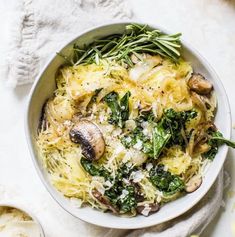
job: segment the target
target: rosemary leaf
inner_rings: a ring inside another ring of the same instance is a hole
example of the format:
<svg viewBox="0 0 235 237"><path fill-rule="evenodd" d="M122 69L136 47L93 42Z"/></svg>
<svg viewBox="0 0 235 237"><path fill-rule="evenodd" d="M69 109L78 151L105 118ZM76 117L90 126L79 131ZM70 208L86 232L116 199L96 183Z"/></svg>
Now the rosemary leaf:
<svg viewBox="0 0 235 237"><path fill-rule="evenodd" d="M122 64L127 64L132 68L133 64L130 58L132 54L136 54L147 53L155 55L156 54L169 58L175 62L177 62L180 56L180 52L181 46L180 38L181 34L179 33L171 35L164 34L159 30L150 30L147 25L132 24L126 26L126 32L123 34L118 35L118 34L108 36L102 39L95 40L94 42L89 45L82 47L82 48L75 44L73 52L74 52L73 59L71 60L64 56L60 54L67 62L71 61L73 65L84 64L89 64L94 63L99 64L102 59L114 60Z"/></svg>

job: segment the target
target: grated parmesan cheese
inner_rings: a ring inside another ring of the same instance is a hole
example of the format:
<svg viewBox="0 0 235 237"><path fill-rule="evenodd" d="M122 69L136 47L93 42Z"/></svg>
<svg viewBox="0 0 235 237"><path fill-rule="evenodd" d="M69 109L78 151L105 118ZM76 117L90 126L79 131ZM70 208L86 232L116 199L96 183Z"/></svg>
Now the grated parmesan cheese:
<svg viewBox="0 0 235 237"><path fill-rule="evenodd" d="M144 175L142 171L140 170L136 171L135 171L131 173L130 178L131 179L133 179L133 182L136 183L140 182L144 177Z"/></svg>
<svg viewBox="0 0 235 237"><path fill-rule="evenodd" d="M122 193L119 197L120 199L124 199L129 193L128 190L124 189L123 188Z"/></svg>
<svg viewBox="0 0 235 237"><path fill-rule="evenodd" d="M144 208L141 212L142 215L147 216L149 215L149 213L151 210L150 206L147 204L146 205L145 203Z"/></svg>
<svg viewBox="0 0 235 237"><path fill-rule="evenodd" d="M146 166L147 171L150 171L152 169L153 165L152 163L148 163Z"/></svg>
<svg viewBox="0 0 235 237"><path fill-rule="evenodd" d="M141 150L143 145L142 141L140 140L136 141L138 142L132 147L138 150Z"/></svg>

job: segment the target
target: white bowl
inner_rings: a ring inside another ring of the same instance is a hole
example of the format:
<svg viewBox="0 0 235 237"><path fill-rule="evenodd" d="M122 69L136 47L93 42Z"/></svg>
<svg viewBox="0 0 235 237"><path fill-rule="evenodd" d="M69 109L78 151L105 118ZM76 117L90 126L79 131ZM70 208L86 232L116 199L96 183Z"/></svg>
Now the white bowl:
<svg viewBox="0 0 235 237"><path fill-rule="evenodd" d="M70 201L63 197L51 184L46 170L43 168L38 156L36 145L37 130L42 107L46 100L51 97L55 88L55 76L57 70L65 61L55 53L52 58L38 77L33 86L30 95L26 118L26 134L30 151L32 156L33 162L42 181L53 198L67 211L76 217L93 224L105 227L125 229L130 229L141 228L159 224L174 218L182 214L194 206L208 191L216 179L224 163L228 149L227 146L220 147L219 151L207 172L199 189L194 192L165 205L158 212L146 217L140 215L133 218L125 218L116 216L110 213L105 213L95 210L90 207L80 208L75 208ZM229 105L226 93L222 84L218 77L206 60L187 44L183 42L182 56L191 63L195 72L199 72L212 82L218 99L218 108L215 121L216 125L226 138L230 138L231 128L231 118ZM130 21L125 23L118 23L97 27L78 35L75 39L66 45L60 52L66 55L71 51L72 45L76 42L80 45L91 43L95 39L116 33L123 33L127 24L130 24ZM161 27L151 25L150 28L162 29Z"/></svg>
<svg viewBox="0 0 235 237"><path fill-rule="evenodd" d="M17 205L19 204L14 204L10 202L2 202L4 203L0 203L0 207L8 207L18 209L18 210L23 212L25 213L30 217L31 217L34 222L35 222L38 227L40 235L40 237L45 237L45 235L42 227L39 221L34 214L32 214L27 208Z"/></svg>

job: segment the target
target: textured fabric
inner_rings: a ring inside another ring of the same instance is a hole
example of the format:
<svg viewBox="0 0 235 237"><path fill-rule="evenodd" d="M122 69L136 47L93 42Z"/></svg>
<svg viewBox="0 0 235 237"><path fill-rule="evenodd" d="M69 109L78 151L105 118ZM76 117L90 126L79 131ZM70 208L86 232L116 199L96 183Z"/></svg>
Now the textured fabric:
<svg viewBox="0 0 235 237"><path fill-rule="evenodd" d="M57 0L9 0L11 10L9 13L11 17L8 23L10 31L10 43L7 49L7 60L4 66L5 77L9 85L13 87L17 85L21 85L33 82L36 76L47 60L49 56L57 51L69 40L74 37L81 31L89 27L119 19L132 19L132 13L129 9L128 2L121 0L69 0L65 1ZM114 237L123 236L130 237L150 237L154 236L169 237L188 237L191 233L200 234L205 227L216 214L222 202L223 184L223 172L221 172L216 182L206 196L193 208L185 214L171 221L146 229L129 231L127 230L117 230L113 229L106 231L108 229L92 226L81 221L79 236L83 237L82 229L92 228L90 236L99 237L97 236ZM14 201L20 202L20 197ZM8 193L7 188L4 192Z"/></svg>
<svg viewBox="0 0 235 237"><path fill-rule="evenodd" d="M9 26L11 35L11 40L9 47L9 52L6 65L6 77L9 85L13 87L17 85L21 85L33 82L40 69L45 63L49 56L58 51L69 40L78 35L78 33L90 27L104 23L108 23L117 19L122 20L131 18L131 13L126 6L126 2L121 0L68 0L64 1L58 0L46 0L42 1L24 0L14 0L14 13L11 18L11 25Z"/></svg>

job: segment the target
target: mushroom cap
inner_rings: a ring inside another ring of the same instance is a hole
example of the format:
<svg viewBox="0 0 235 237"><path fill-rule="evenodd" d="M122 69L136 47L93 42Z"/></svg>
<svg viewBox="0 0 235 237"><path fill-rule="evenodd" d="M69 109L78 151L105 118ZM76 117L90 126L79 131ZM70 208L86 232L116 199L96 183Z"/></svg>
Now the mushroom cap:
<svg viewBox="0 0 235 237"><path fill-rule="evenodd" d="M186 183L185 187L185 191L189 193L196 191L201 185L202 183L202 177L200 175L196 175L194 176Z"/></svg>
<svg viewBox="0 0 235 237"><path fill-rule="evenodd" d="M112 205L110 201L96 189L92 189L92 193L93 197L99 201L101 203L107 207L107 209L111 210L112 212L117 214L118 213L118 209L113 205Z"/></svg>
<svg viewBox="0 0 235 237"><path fill-rule="evenodd" d="M189 80L188 81L188 85L191 90L196 92L197 93L201 95L206 95L210 93L212 91L213 87L211 83L207 80L201 74L197 73L193 73Z"/></svg>
<svg viewBox="0 0 235 237"><path fill-rule="evenodd" d="M105 148L105 142L102 134L100 130L93 122L86 120L81 120L76 123L70 131L69 136L70 134L70 139L72 142L81 144L82 148L82 153L87 159L92 160L98 160L104 154Z"/></svg>
<svg viewBox="0 0 235 237"><path fill-rule="evenodd" d="M159 211L160 207L161 206L157 203L151 203L146 206L144 205L137 206L137 211L140 215L141 214L145 216L148 216L153 213ZM148 210L145 210L146 209Z"/></svg>

